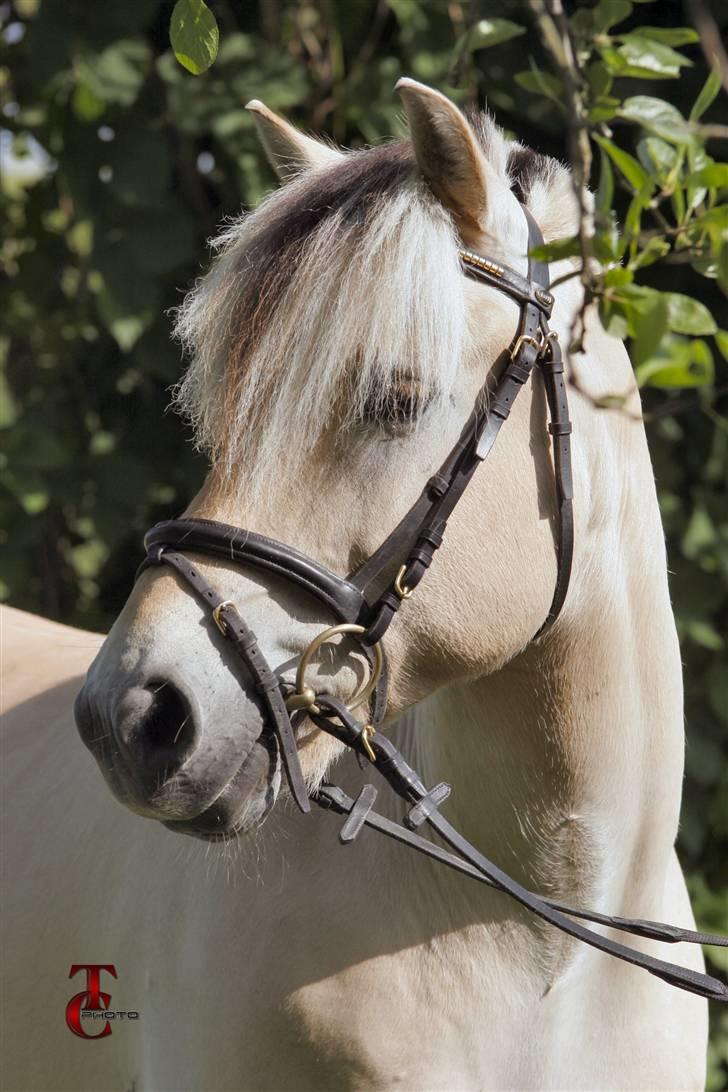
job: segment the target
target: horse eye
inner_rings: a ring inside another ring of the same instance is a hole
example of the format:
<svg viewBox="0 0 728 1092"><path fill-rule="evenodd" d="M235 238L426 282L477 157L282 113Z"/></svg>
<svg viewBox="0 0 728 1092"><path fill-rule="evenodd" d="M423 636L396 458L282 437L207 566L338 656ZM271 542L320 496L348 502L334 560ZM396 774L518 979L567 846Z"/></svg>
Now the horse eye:
<svg viewBox="0 0 728 1092"><path fill-rule="evenodd" d="M413 422L421 413L430 400L423 391L419 382L414 380L402 380L380 397L376 393L365 403L363 415L365 423L381 425L387 427L406 425Z"/></svg>

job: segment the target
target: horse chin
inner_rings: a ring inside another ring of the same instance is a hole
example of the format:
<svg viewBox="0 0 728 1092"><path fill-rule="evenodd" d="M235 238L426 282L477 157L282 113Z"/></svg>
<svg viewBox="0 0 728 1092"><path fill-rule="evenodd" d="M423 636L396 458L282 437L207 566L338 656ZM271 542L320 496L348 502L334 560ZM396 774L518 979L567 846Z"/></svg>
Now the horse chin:
<svg viewBox="0 0 728 1092"><path fill-rule="evenodd" d="M193 818L180 820L163 820L162 824L170 831L195 837L207 841L228 841L254 829L262 824L276 803L281 785L281 764L276 741L261 737L254 745L250 753L222 792L214 802Z"/></svg>

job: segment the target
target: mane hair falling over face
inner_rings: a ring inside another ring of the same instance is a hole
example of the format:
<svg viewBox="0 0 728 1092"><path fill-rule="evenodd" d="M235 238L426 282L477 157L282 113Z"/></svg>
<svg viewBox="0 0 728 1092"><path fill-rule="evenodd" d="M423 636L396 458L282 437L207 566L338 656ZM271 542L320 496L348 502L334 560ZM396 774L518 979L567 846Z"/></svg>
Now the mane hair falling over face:
<svg viewBox="0 0 728 1092"><path fill-rule="evenodd" d="M256 211L234 220L212 244L217 253L211 269L191 291L178 311L175 331L191 361L174 394L175 405L193 425L198 446L208 452L217 468L250 496L260 495L283 457L288 475L296 475L324 432L354 429L368 416L387 418L405 386L425 392L429 420L447 405L469 346L465 282L458 259L460 241L454 220L422 179L409 140L342 154L319 144L325 158L267 198ZM474 130L493 167L508 188L515 184L522 199L536 198L543 207L557 188L570 194L568 173L553 162L507 141L486 115L475 118ZM511 179L509 161L517 169Z"/></svg>

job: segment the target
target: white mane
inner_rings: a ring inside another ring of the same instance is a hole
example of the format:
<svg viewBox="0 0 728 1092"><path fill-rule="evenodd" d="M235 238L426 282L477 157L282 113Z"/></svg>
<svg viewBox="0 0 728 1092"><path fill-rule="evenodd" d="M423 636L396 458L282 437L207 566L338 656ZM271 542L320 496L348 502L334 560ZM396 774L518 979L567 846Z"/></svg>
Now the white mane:
<svg viewBox="0 0 728 1092"><path fill-rule="evenodd" d="M249 493L262 485L281 458L293 473L323 434L335 424L347 430L373 409L384 414L403 381L416 380L429 399L432 414L449 399L467 343L465 284L458 262L458 241L451 219L419 178L408 142L348 154L336 165L309 172L268 197L256 211L233 221L212 244L218 253L209 273L198 282L178 311L175 331L192 361L174 395L175 404L193 424L197 441L226 475L235 475ZM554 188L571 190L567 170L508 141L488 117L482 116L476 127L493 166L510 186L509 155L527 156L532 170L529 204L543 223L549 208L564 209L563 193L547 201Z"/></svg>

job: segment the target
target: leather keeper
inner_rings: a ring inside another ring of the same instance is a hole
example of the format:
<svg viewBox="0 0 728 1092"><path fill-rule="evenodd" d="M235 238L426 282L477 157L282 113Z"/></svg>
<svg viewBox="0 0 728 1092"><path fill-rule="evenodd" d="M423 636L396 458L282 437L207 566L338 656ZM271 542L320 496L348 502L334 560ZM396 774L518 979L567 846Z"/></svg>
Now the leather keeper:
<svg viewBox="0 0 728 1092"><path fill-rule="evenodd" d="M360 792L353 805L350 812L339 833L339 840L341 844L350 844L358 835L365 823L368 815L377 799L377 790L372 784L365 784Z"/></svg>
<svg viewBox="0 0 728 1092"><path fill-rule="evenodd" d="M443 781L431 789L413 806L404 818L404 825L411 830L415 830L425 822L428 818L449 796L451 792L451 786Z"/></svg>
<svg viewBox="0 0 728 1092"><path fill-rule="evenodd" d="M572 433L572 424L570 421L564 422L552 421L548 423L548 430L551 435L558 435L556 436L568 435Z"/></svg>

